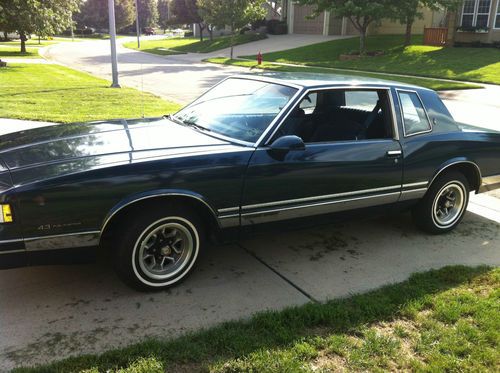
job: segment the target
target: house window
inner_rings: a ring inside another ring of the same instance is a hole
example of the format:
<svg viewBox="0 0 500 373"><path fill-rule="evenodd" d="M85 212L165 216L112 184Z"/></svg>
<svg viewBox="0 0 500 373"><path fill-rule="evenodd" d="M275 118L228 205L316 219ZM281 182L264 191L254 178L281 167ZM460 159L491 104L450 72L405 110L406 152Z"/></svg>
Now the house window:
<svg viewBox="0 0 500 373"><path fill-rule="evenodd" d="M474 13L475 7L475 0L465 0L463 6L462 21L461 25L469 27L473 26Z"/></svg>
<svg viewBox="0 0 500 373"><path fill-rule="evenodd" d="M500 29L500 2L499 0L497 7L495 22L495 28Z"/></svg>
<svg viewBox="0 0 500 373"><path fill-rule="evenodd" d="M463 5L461 26L470 27L479 27L484 28L488 27L490 10L491 6L491 0L465 0Z"/></svg>

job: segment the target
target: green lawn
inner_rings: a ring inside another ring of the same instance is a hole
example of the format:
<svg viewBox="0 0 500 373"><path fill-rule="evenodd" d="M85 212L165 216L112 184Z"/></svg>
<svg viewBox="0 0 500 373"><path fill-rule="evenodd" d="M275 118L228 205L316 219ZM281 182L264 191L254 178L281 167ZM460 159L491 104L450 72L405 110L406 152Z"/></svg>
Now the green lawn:
<svg viewBox="0 0 500 373"><path fill-rule="evenodd" d="M500 84L500 50L496 48L448 48L419 45L423 42L421 36L414 36L412 45L406 48L401 47L403 36L392 35L368 36L367 44L368 50L384 50L387 54L376 57L365 57L356 61L339 61L338 55L356 50L359 42L358 38L353 38L331 41L264 55L264 60L285 63L302 64L313 66L333 67L369 71L387 72L480 82L487 83ZM254 59L255 55L248 58Z"/></svg>
<svg viewBox="0 0 500 373"><path fill-rule="evenodd" d="M125 348L106 352L100 355L88 355L71 358L54 364L30 369L17 369L16 372L154 372L295 372L356 371L427 371L431 372L500 371L500 269L474 268L455 266L414 275L407 281L363 294L330 301L324 304L312 303L278 312L261 313L246 321L229 322L217 327L174 339L150 340Z"/></svg>
<svg viewBox="0 0 500 373"><path fill-rule="evenodd" d="M142 102L144 102L144 112L146 116L160 116L177 110L180 106L161 99L148 93L141 94L138 90L127 88L117 89L109 88L110 82L58 65L26 64L9 64L7 68L0 68L0 118L11 118L59 122L63 123L118 118L125 118L140 117L142 113Z"/></svg>
<svg viewBox="0 0 500 373"><path fill-rule="evenodd" d="M39 44L37 39L30 39L25 43L27 47L41 47L49 45L58 43L60 41L56 40L50 40L42 39ZM11 47L20 48L20 41L18 40L13 40L9 41L0 41L0 46L7 46Z"/></svg>
<svg viewBox="0 0 500 373"><path fill-rule="evenodd" d="M41 39L40 43L39 45L38 39L35 37L26 41L27 53L20 53L20 40L4 41L0 41L0 57L19 58L40 58L38 51L40 47L41 48L50 45L56 44L65 41L71 41L71 38L66 38L58 37L50 39ZM81 41L81 39L75 39L75 41Z"/></svg>
<svg viewBox="0 0 500 373"><path fill-rule="evenodd" d="M189 53L207 53L223 49L230 47L231 40L231 36L224 36L215 38L212 40L206 39L201 43L198 38L172 38L157 40L152 40L142 41L140 51L162 55L167 55ZM266 38L266 35L254 34L250 34L246 35L235 35L235 45L245 44L246 43L259 40ZM137 47L137 43L135 41L124 43L125 47L138 50Z"/></svg>
<svg viewBox="0 0 500 373"><path fill-rule="evenodd" d="M0 43L0 60L2 57L9 58L40 58L39 54L38 53L38 48L34 47L27 47L27 49L26 53L21 53L20 51L20 47L14 46L5 46L4 43Z"/></svg>
<svg viewBox="0 0 500 373"><path fill-rule="evenodd" d="M358 76L402 82L407 84L416 85L436 90L470 89L475 88L481 88L481 86L473 84L467 83L446 81L434 79L415 77L402 77L376 73L365 72L336 70L329 68L314 67L288 66L265 62L261 66L257 65L255 61L239 60L219 57L217 58L211 58L204 60L207 62L252 68L258 68L266 70L285 72L322 73Z"/></svg>

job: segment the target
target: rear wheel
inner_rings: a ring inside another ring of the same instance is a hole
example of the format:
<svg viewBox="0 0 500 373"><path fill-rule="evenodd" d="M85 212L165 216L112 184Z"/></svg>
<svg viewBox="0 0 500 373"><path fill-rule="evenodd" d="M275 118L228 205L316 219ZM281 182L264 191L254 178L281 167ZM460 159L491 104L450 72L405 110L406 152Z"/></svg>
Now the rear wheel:
<svg viewBox="0 0 500 373"><path fill-rule="evenodd" d="M128 226L124 227L125 231L119 239L115 254L116 271L127 284L139 289L146 290L162 289L177 284L191 272L195 264L204 239L204 234L200 220L193 212L175 207L171 207L165 210L161 209L143 213L135 218Z"/></svg>
<svg viewBox="0 0 500 373"><path fill-rule="evenodd" d="M468 204L470 191L468 182L466 177L459 172L454 171L451 171L439 176L433 183L426 194L413 211L413 217L416 225L423 230L430 233L437 234L445 233L454 229L461 221L465 213Z"/></svg>

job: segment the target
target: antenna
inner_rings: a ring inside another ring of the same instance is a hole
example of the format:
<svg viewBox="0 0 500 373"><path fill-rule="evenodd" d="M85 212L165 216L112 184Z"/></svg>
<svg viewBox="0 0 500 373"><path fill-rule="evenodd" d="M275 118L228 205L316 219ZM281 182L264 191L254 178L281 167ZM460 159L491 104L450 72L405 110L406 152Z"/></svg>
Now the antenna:
<svg viewBox="0 0 500 373"><path fill-rule="evenodd" d="M142 114L142 118L145 118L145 114L144 99L144 83L143 70L143 66L141 62L140 66L141 78L141 100Z"/></svg>

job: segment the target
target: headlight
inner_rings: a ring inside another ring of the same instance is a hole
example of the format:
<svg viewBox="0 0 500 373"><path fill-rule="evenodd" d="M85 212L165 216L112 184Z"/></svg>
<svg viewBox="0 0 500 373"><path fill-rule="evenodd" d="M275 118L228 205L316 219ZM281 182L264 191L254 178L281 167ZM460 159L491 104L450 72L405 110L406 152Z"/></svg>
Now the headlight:
<svg viewBox="0 0 500 373"><path fill-rule="evenodd" d="M9 223L13 222L12 212L11 207L9 204L1 204L0 207L1 211L0 216L0 223Z"/></svg>

